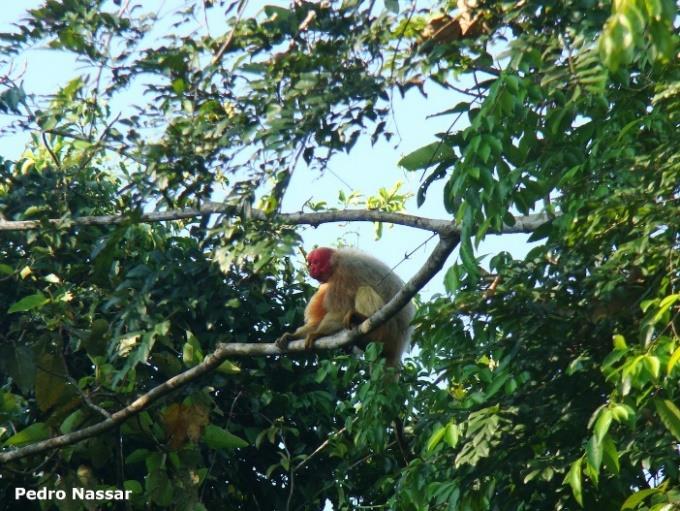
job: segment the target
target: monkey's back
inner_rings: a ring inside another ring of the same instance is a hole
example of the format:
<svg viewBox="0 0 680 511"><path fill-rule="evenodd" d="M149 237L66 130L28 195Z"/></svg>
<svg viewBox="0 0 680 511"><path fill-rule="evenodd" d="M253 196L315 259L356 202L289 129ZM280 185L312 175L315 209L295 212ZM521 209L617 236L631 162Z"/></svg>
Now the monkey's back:
<svg viewBox="0 0 680 511"><path fill-rule="evenodd" d="M354 298L360 286L371 286L386 303L403 288L404 283L387 265L370 255L354 249L338 249L334 255L336 267L334 276L330 282L331 286L326 296L327 309L336 310L351 311L354 307ZM393 366L399 362L402 352L407 348L411 330L410 323L414 315L415 310L414 305L410 302L385 324L369 335L369 338L384 343L384 355Z"/></svg>

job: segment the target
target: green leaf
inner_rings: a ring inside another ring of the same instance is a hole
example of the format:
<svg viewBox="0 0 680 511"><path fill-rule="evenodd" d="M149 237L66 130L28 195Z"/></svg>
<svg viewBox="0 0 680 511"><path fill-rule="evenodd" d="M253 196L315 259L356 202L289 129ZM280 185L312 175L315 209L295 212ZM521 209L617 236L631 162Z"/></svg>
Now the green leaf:
<svg viewBox="0 0 680 511"><path fill-rule="evenodd" d="M668 310L680 299L680 294L674 294L667 296L659 302L658 310L652 320L653 324L659 323Z"/></svg>
<svg viewBox="0 0 680 511"><path fill-rule="evenodd" d="M645 355L642 360L643 365L653 379L656 380L659 378L660 368L660 361L658 357L651 355Z"/></svg>
<svg viewBox="0 0 680 511"><path fill-rule="evenodd" d="M101 318L99 318L93 321L89 334L81 341L82 345L88 354L92 357L101 356L105 355L109 340L108 333L109 325L107 321Z"/></svg>
<svg viewBox="0 0 680 511"><path fill-rule="evenodd" d="M634 509L641 502L649 496L659 492L659 490L655 488L645 489L637 492L631 495L626 499L622 505L621 510Z"/></svg>
<svg viewBox="0 0 680 511"><path fill-rule="evenodd" d="M619 334L617 334L613 336L613 341L614 349L617 350L623 350L627 349L627 345L625 339L625 337Z"/></svg>
<svg viewBox="0 0 680 511"><path fill-rule="evenodd" d="M670 375L674 367L680 360L680 347L678 347L673 353L669 359L666 372L668 374L666 375Z"/></svg>
<svg viewBox="0 0 680 511"><path fill-rule="evenodd" d="M453 293L457 290L460 285L460 281L461 277L460 272L460 266L454 263L447 271L444 278L444 284L445 288L449 293Z"/></svg>
<svg viewBox="0 0 680 511"><path fill-rule="evenodd" d="M588 464L594 468L596 474L599 473L600 468L603 458L603 442L597 439L595 435L592 435L586 447L586 452Z"/></svg>
<svg viewBox="0 0 680 511"><path fill-rule="evenodd" d="M385 0L385 5L386 9L395 14L399 14L399 4L398 0Z"/></svg>
<svg viewBox="0 0 680 511"><path fill-rule="evenodd" d="M8 309L8 313L24 312L30 310L42 307L50 301L45 295L40 292L27 296L15 303Z"/></svg>
<svg viewBox="0 0 680 511"><path fill-rule="evenodd" d="M464 112L468 111L470 108L470 102L459 102L452 108L433 114L429 115L428 118L432 118L445 115Z"/></svg>
<svg viewBox="0 0 680 511"><path fill-rule="evenodd" d="M606 435L602 441L603 451L603 462L605 466L609 471L611 473L615 475L619 474L620 468L619 455L614 441L610 435Z"/></svg>
<svg viewBox="0 0 680 511"><path fill-rule="evenodd" d="M663 9L661 0L644 0L644 4L649 17L655 19L659 19L663 14Z"/></svg>
<svg viewBox="0 0 680 511"><path fill-rule="evenodd" d="M31 425L13 435L5 441L4 446L19 446L36 442L49 438L49 429L46 423L38 422Z"/></svg>
<svg viewBox="0 0 680 511"><path fill-rule="evenodd" d="M635 410L628 405L622 404L615 404L610 406L611 413L613 418L618 422L630 421L634 419L635 414Z"/></svg>
<svg viewBox="0 0 680 511"><path fill-rule="evenodd" d="M35 396L39 409L44 412L48 410L73 394L74 390L67 382L65 374L65 368L62 360L60 356L47 352L42 352L38 358L35 385Z"/></svg>
<svg viewBox="0 0 680 511"><path fill-rule="evenodd" d="M488 160L491 153L491 146L484 141L483 140L480 144L478 149L476 153L478 157L482 162L486 163Z"/></svg>
<svg viewBox="0 0 680 511"><path fill-rule="evenodd" d="M247 441L235 435L224 429L212 424L208 424L205 428L203 435L203 440L210 449L232 449L244 447L250 445Z"/></svg>
<svg viewBox="0 0 680 511"><path fill-rule="evenodd" d="M485 395L487 399L493 396L506 382L510 378L510 374L506 373L497 374L493 381L488 387L486 391Z"/></svg>
<svg viewBox="0 0 680 511"><path fill-rule="evenodd" d="M28 346L20 344L16 345L9 343L0 343L0 370L11 377L18 386L22 393L27 394L32 391L35 384L36 366L36 357L33 350Z"/></svg>
<svg viewBox="0 0 680 511"><path fill-rule="evenodd" d="M572 490L573 496L580 506L583 507L582 484L582 472L581 468L582 462L582 457L572 463L571 467L564 480L565 483L569 484Z"/></svg>
<svg viewBox="0 0 680 511"><path fill-rule="evenodd" d="M126 491L130 491L134 494L138 495L143 493L143 489L142 484L135 480L127 480L123 482L123 486Z"/></svg>
<svg viewBox="0 0 680 511"><path fill-rule="evenodd" d="M160 468L158 469L151 470L145 480L146 490L149 496L154 503L161 507L169 507L173 500L173 486L165 470Z"/></svg>
<svg viewBox="0 0 680 511"><path fill-rule="evenodd" d="M133 451L125 460L125 464L132 464L144 462L149 455L150 451L148 449L144 449L140 448Z"/></svg>
<svg viewBox="0 0 680 511"><path fill-rule="evenodd" d="M458 426L452 422L447 425L446 430L444 437L444 441L452 448L455 448L458 442L459 438L459 431Z"/></svg>
<svg viewBox="0 0 680 511"><path fill-rule="evenodd" d="M275 27L285 33L290 34L294 34L297 30L297 19L294 12L288 9L282 7L271 5L267 5L262 8L268 17L267 23L271 23Z"/></svg>
<svg viewBox="0 0 680 511"><path fill-rule="evenodd" d="M223 374L237 374L241 372L241 368L235 363L228 360L226 360L217 367L217 371Z"/></svg>
<svg viewBox="0 0 680 511"><path fill-rule="evenodd" d="M174 92L179 95L183 93L186 89L186 85L185 81L181 78L176 78L172 83L172 87Z"/></svg>
<svg viewBox="0 0 680 511"><path fill-rule="evenodd" d="M470 275L475 276L478 274L478 269L477 262L474 256L474 252L470 238L462 239L459 246L460 248L460 255L463 265L465 269Z"/></svg>
<svg viewBox="0 0 680 511"><path fill-rule="evenodd" d="M680 439L680 409L671 401L666 399L656 398L654 400L655 406L661 420L666 427L678 441Z"/></svg>
<svg viewBox="0 0 680 511"><path fill-rule="evenodd" d="M187 342L183 346L183 361L185 365L191 367L200 363L203 361L204 357L200 344L196 336L192 332L187 332Z"/></svg>
<svg viewBox="0 0 680 511"><path fill-rule="evenodd" d="M69 433L77 429L83 422L87 417L87 415L85 411L79 409L69 415L62 423L60 427L60 432L63 434Z"/></svg>
<svg viewBox="0 0 680 511"><path fill-rule="evenodd" d="M676 44L675 45L672 33L672 28L668 23L659 21L654 21L649 24L649 32L651 35L652 40L651 55L653 59L666 63L672 59Z"/></svg>
<svg viewBox="0 0 680 511"><path fill-rule="evenodd" d="M427 168L435 164L445 162L453 163L456 158L455 154L452 148L447 145L444 141L437 141L422 147L401 158L398 163L402 167L409 171L413 171Z"/></svg>
<svg viewBox="0 0 680 511"><path fill-rule="evenodd" d="M608 431L613 417L610 409L604 407L601 411L595 424L594 433L600 443Z"/></svg>
<svg viewBox="0 0 680 511"><path fill-rule="evenodd" d="M426 451L429 452L433 450L440 442L444 437L447 432L447 426L443 426L438 428L433 432L428 441L426 445Z"/></svg>

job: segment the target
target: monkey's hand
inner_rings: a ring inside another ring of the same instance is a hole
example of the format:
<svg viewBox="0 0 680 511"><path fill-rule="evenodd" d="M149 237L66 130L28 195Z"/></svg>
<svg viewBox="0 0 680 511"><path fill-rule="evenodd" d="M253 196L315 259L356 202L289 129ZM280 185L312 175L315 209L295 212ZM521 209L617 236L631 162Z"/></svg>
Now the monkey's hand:
<svg viewBox="0 0 680 511"><path fill-rule="evenodd" d="M355 311L348 311L343 318L343 327L348 330L355 327L364 321L367 317Z"/></svg>
<svg viewBox="0 0 680 511"><path fill-rule="evenodd" d="M278 338L276 339L275 344L279 349L284 350L286 349L289 342L294 336L291 332L286 332Z"/></svg>

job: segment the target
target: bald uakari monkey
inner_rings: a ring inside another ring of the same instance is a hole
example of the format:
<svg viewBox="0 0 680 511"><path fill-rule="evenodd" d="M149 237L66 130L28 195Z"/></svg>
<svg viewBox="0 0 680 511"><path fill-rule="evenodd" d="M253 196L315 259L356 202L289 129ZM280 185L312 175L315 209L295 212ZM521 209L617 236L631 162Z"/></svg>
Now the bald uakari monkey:
<svg viewBox="0 0 680 511"><path fill-rule="evenodd" d="M310 349L318 338L335 333L345 328L350 328L373 314L402 289L404 283L390 268L376 258L357 250L344 248L336 249L321 247L308 252L307 259L310 276L322 283L305 308L305 323L293 332L285 333L275 343L284 349L290 339L305 338L305 348ZM410 340L411 330L410 324L414 315L414 305L410 302L384 324L366 335L368 340L383 343L383 356L389 366L396 367L400 365L401 357Z"/></svg>

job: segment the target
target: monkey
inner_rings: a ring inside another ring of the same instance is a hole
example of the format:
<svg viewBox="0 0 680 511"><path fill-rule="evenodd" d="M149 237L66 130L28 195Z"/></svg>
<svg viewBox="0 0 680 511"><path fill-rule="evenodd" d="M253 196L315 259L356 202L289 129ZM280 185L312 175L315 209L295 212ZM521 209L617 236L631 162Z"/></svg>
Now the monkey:
<svg viewBox="0 0 680 511"><path fill-rule="evenodd" d="M310 276L321 283L305 308L305 323L293 332L287 332L277 339L275 344L283 350L291 339L304 337L306 349L311 349L318 338L338 332L344 328L349 329L373 314L395 295L404 285L403 281L387 266L376 258L354 249L321 247L308 252L307 261ZM368 340L382 343L383 347L382 353L388 366L398 368L401 362L401 356L408 346L411 333L410 324L414 315L414 305L410 302L384 324L367 335Z"/></svg>

